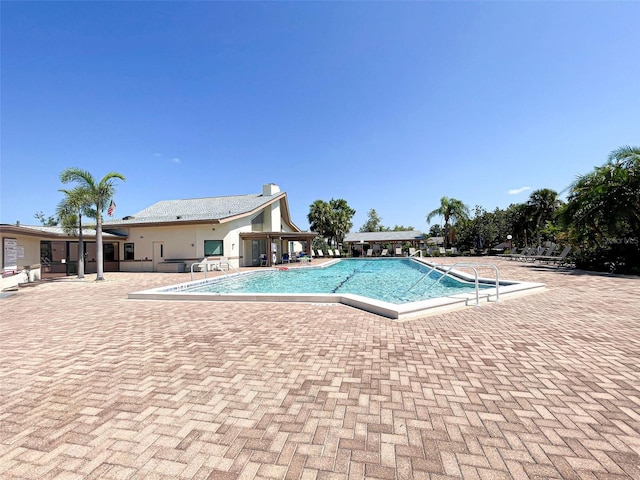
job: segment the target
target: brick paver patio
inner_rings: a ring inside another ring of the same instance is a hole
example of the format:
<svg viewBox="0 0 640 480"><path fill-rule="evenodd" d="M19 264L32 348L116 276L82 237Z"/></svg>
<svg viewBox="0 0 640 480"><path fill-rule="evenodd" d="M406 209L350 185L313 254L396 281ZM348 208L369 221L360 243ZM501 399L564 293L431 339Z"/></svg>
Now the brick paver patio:
<svg viewBox="0 0 640 480"><path fill-rule="evenodd" d="M540 293L400 323L340 305L206 303L127 300L126 293L188 280L189 274L106 274L106 282L62 280L25 288L0 302L0 478L59 479L428 479L462 478L469 479L640 479L640 279L534 267L530 264L497 260L503 278L545 282L548 287Z"/></svg>

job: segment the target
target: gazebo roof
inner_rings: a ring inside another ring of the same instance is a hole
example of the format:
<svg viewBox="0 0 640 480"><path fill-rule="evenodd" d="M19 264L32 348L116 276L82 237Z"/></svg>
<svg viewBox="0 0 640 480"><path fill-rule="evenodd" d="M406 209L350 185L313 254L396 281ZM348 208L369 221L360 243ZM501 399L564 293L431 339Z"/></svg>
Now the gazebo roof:
<svg viewBox="0 0 640 480"><path fill-rule="evenodd" d="M347 234L344 238L344 242L351 243L357 243L362 242L366 243L377 242L381 243L394 242L416 241L420 241L424 239L423 233L415 230L409 231L394 231L372 232L356 232Z"/></svg>

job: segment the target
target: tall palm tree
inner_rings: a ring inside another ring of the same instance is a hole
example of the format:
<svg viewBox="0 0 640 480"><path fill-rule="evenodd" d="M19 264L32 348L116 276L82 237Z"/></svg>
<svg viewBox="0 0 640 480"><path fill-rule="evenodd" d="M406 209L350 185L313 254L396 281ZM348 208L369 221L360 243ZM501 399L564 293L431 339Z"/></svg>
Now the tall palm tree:
<svg viewBox="0 0 640 480"><path fill-rule="evenodd" d="M97 272L96 281L100 281L104 280L104 267L103 250L102 227L102 212L107 208L115 193L114 180L118 180L127 181L123 174L115 172L111 172L105 175L99 182L89 172L75 167L64 169L60 176L62 183L76 182L80 188L86 189L91 202L95 207L96 229L96 247Z"/></svg>
<svg viewBox="0 0 640 480"><path fill-rule="evenodd" d="M91 200L88 189L81 187L77 187L71 190L61 189L59 190L66 195L57 206L56 213L65 232L70 235L78 235L78 279L84 278L84 261L85 255L82 220L83 215L91 217L95 217L95 211L91 209Z"/></svg>
<svg viewBox="0 0 640 480"><path fill-rule="evenodd" d="M330 228L331 208L328 202L318 199L311 204L309 213L307 217L310 224L310 230L316 232L326 239Z"/></svg>
<svg viewBox="0 0 640 480"><path fill-rule="evenodd" d="M337 247L343 240L345 235L349 232L353 225L352 221L351 221L356 212L355 210L350 207L344 199L332 199L329 203L332 212L331 219L331 224L332 236L335 240L335 246Z"/></svg>
<svg viewBox="0 0 640 480"><path fill-rule="evenodd" d="M561 204L560 200L558 198L558 193L552 189L544 188L532 192L527 203L527 210L534 222L537 233L538 245L541 245L542 227L546 221L551 221Z"/></svg>
<svg viewBox="0 0 640 480"><path fill-rule="evenodd" d="M444 218L444 228L445 232L448 232L449 244L453 243L455 236L455 230L452 225L462 220L467 220L469 217L469 207L459 200L454 198L450 198L443 196L440 200L440 206L429 213L426 218L426 222L430 222L433 218L439 216ZM448 247L445 236L445 248Z"/></svg>

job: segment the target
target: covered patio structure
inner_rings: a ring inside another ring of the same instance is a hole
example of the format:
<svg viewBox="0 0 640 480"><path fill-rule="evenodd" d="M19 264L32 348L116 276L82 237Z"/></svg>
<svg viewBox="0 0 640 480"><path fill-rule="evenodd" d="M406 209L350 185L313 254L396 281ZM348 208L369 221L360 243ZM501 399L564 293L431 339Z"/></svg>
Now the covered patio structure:
<svg viewBox="0 0 640 480"><path fill-rule="evenodd" d="M310 258L312 254L311 243L318 233L310 232L242 232L238 235L245 246L245 250L249 255L245 253L245 257L251 257L252 264L261 255L266 255L266 266L271 266L278 263L284 253L293 254L297 243L300 247L300 251ZM248 266L246 260L244 266Z"/></svg>
<svg viewBox="0 0 640 480"><path fill-rule="evenodd" d="M345 236L344 241L351 256L361 256L366 254L367 250L372 249L374 255L379 255L382 250L387 248L392 256L397 248L401 248L404 244L408 243L417 249L424 245L424 235L421 231L411 230L409 231L360 232L350 233Z"/></svg>

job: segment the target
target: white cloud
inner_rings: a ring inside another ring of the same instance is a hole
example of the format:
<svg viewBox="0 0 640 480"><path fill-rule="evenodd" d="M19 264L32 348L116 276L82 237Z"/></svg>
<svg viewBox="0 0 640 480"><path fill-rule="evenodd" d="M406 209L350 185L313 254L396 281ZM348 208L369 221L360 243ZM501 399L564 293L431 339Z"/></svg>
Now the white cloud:
<svg viewBox="0 0 640 480"><path fill-rule="evenodd" d="M514 189L509 189L507 193L511 195L515 195L531 189L531 187L527 186L525 186L520 188Z"/></svg>
<svg viewBox="0 0 640 480"><path fill-rule="evenodd" d="M174 163L181 163L181 160L179 158L175 157L171 160Z"/></svg>

